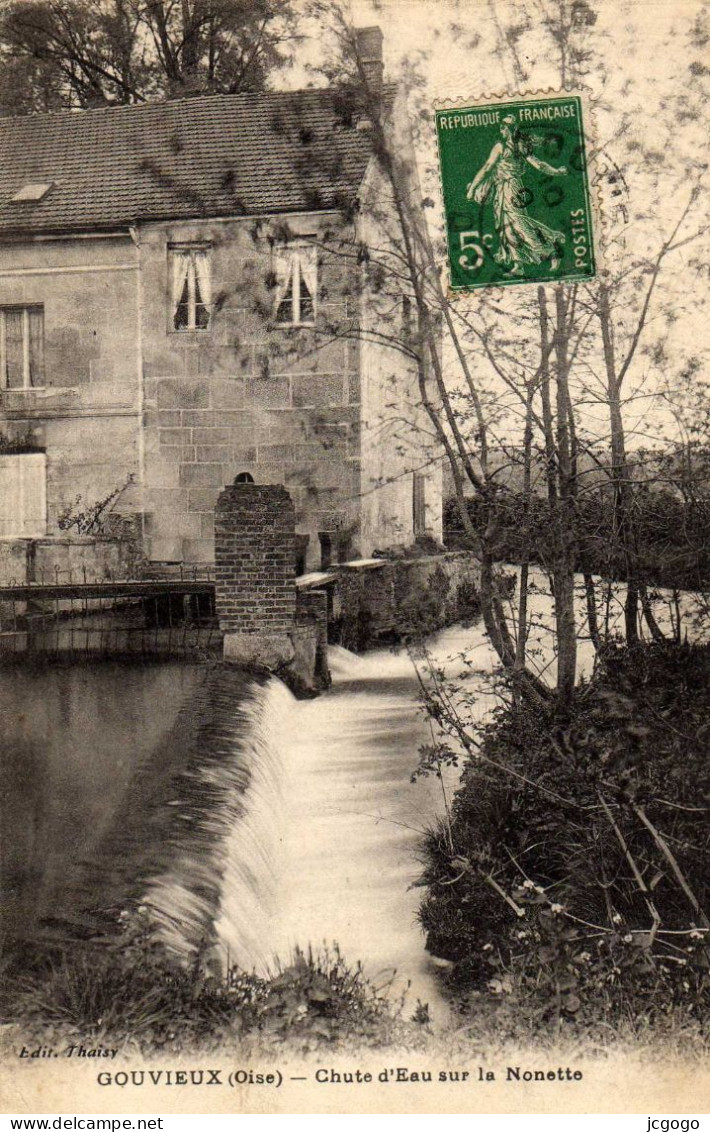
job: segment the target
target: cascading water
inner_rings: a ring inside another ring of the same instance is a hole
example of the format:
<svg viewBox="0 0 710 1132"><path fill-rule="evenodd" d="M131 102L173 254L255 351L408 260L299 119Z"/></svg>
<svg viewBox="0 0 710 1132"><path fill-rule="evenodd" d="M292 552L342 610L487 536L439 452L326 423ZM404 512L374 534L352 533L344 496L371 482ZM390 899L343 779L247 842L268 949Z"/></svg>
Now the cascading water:
<svg viewBox="0 0 710 1132"><path fill-rule="evenodd" d="M34 804L20 774L30 760L47 761L45 734L63 739L55 760L60 783L76 763L73 816L57 829L39 824L29 854L15 853L11 883L18 877L14 921L28 936L49 931L55 941L114 933L121 912L141 905L148 923L171 952L189 965L197 955L222 974L231 965L265 974L289 962L294 948L337 944L351 967L361 960L369 977L386 983L397 970L397 988L413 983L409 1000L437 1001L437 991L417 920L418 890L410 888L421 870L417 855L420 836L445 808L441 782L432 779L411 783L420 745L430 737L417 703L419 687L409 656L384 650L360 658L338 648L331 650L332 690L314 700L297 701L276 677L262 682L232 667L82 669L46 676L61 708L68 694L98 698L92 742L79 747L71 722L84 718L78 709L36 734L12 704L11 718L18 717L17 758L5 760L7 791L17 779L16 796ZM476 630L451 630L435 641L437 659L477 643ZM67 847L59 870L51 868L52 855L41 851L50 835ZM43 868L43 897L36 915L30 916L35 864ZM54 762L34 777L42 785ZM18 674L18 703L27 679ZM126 713L126 689L130 689L132 710Z"/></svg>
<svg viewBox="0 0 710 1132"><path fill-rule="evenodd" d="M409 1001L440 1001L417 919L420 835L446 811L441 780L411 781L421 745L432 739L418 703L419 684L408 654L380 650L361 657L331 647L332 689L314 700L297 701L277 678L260 682L235 668L171 665L95 667L8 673L0 696L6 728L1 788L10 825L2 877L7 912L0 928L13 945L36 936L83 939L114 930L118 912L143 903L165 945L188 964L198 952L222 973L231 965L265 974L288 962L295 948L337 944L350 966L361 960L369 977L385 982L397 971L397 988L413 983ZM496 700L486 677L496 662L482 627L458 627L441 633L429 642L430 662L455 676L467 719L483 720ZM544 679L553 680L554 664L550 597L544 576L536 570L530 601L530 655ZM588 674L594 661L590 641L579 641L579 670ZM453 773L443 784L450 799L456 786ZM28 716L23 711L28 699L42 707ZM613 594L619 613L623 592ZM585 600L580 592L580 625Z"/></svg>
<svg viewBox="0 0 710 1132"><path fill-rule="evenodd" d="M221 957L264 974L288 963L295 949L337 945L350 965L362 960L366 974L377 983L392 983L395 996L411 984L409 1001L442 1002L417 920L418 890L411 888L422 868L417 856L420 837L446 808L441 782L435 778L411 782L420 744L431 737L418 704L418 681L408 654L380 651L361 658L335 647L329 657L333 685L329 693L312 700L297 701L274 679L267 686L245 743L252 748L254 777L243 796L245 814L235 823L225 843L221 895L215 930ZM439 660L471 645L471 629L444 632L435 643ZM454 784L451 777L444 786L450 797Z"/></svg>
<svg viewBox="0 0 710 1132"><path fill-rule="evenodd" d="M221 896L215 923L215 931L224 965L234 964L263 973L268 971L271 953L269 925L274 915L282 857L286 786L279 735L296 702L289 690L278 679L271 679L253 706L248 728L250 780L243 819L233 823L224 846L225 857Z"/></svg>
<svg viewBox="0 0 710 1132"><path fill-rule="evenodd" d="M274 741L273 730L294 701L290 691L275 678L264 684L253 682L238 688L239 696L234 696L233 669L218 671L209 685L205 722L193 740L198 759L179 781L176 796L169 804L177 807L176 819L186 822L183 831L174 840L174 851L164 869L148 881L142 895L158 934L170 951L186 960L197 949L210 954L214 965L223 974L232 964L247 970L266 968L267 930L278 858L279 831L282 824L282 768L278 746Z"/></svg>
<svg viewBox="0 0 710 1132"><path fill-rule="evenodd" d="M410 1000L441 1001L417 920L418 847L422 834L443 814L456 786L456 774L411 782L420 746L432 738L418 703L420 685L408 653L378 650L360 658L336 646L328 651L333 688L316 699L298 702L277 678L260 685L241 678L239 697L230 688L235 675L219 669L206 690L209 708L193 749L200 754L196 767L183 776L183 792L175 801L186 828L167 867L148 883L145 894L163 938L173 951L186 957L198 946L210 948L222 972L231 964L265 975L288 963L295 949L337 944L350 965L361 960L368 976L387 982L395 971L398 990L411 983ZM453 698L461 697L466 718L483 722L496 702L494 687L486 679L497 663L481 625L448 629L429 641L429 663L461 678ZM542 573L532 573L530 650L543 678L553 679L555 654L549 631L551 599ZM588 673L594 659L590 641L581 641L579 669ZM189 793L203 802L198 813L185 806L185 782Z"/></svg>

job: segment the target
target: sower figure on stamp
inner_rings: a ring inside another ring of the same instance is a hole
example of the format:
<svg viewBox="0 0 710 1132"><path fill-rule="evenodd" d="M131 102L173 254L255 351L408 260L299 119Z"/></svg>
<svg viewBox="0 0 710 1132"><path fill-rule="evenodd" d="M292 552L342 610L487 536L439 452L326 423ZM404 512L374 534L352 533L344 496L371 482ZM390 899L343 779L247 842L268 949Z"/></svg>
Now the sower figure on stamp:
<svg viewBox="0 0 710 1132"><path fill-rule="evenodd" d="M510 275L523 275L523 264L538 264L549 258L551 270L556 270L560 262L562 245L565 241L564 234L529 216L526 210L532 196L523 183L526 162L538 171L551 176L561 176L567 173L566 165L556 169L531 153L529 139L515 129L515 116L507 115L501 120L501 140L495 143L488 158L467 188L467 198L483 205L492 187L495 226L498 234L500 246L494 257L496 261L510 268Z"/></svg>

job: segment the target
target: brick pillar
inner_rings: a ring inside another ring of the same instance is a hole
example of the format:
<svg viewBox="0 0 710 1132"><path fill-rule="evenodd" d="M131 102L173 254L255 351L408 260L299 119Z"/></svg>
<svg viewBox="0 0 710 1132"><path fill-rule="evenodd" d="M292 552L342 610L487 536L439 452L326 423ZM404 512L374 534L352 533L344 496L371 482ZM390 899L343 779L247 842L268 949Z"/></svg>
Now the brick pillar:
<svg viewBox="0 0 710 1132"><path fill-rule="evenodd" d="M224 639L224 659L246 664L255 664L274 670L290 663L294 656L293 636L296 608L295 572L295 509L289 494L282 485L263 485L240 483L225 488L218 498L215 514L215 552L216 608Z"/></svg>

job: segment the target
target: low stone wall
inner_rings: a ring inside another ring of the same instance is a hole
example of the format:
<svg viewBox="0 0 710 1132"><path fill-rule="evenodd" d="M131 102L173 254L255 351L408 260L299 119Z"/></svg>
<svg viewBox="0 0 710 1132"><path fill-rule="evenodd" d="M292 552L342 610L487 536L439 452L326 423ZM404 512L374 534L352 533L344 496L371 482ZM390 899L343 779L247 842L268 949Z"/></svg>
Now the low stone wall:
<svg viewBox="0 0 710 1132"><path fill-rule="evenodd" d="M331 682L327 658L328 632L328 594L321 590L298 590L297 597L295 625L292 634L295 653L292 668L296 676L303 684L305 690L321 690L329 686Z"/></svg>
<svg viewBox="0 0 710 1132"><path fill-rule="evenodd" d="M340 567L334 595L334 614L330 628L330 639L352 650L360 651L380 639L402 640L431 633L441 628L479 615L478 592L480 581L480 564L469 552L452 552L445 554L414 559L384 560L381 564L349 565Z"/></svg>
<svg viewBox="0 0 710 1132"><path fill-rule="evenodd" d="M33 582L44 584L79 584L86 580L90 581L118 579L134 576L136 560L136 543L130 539L115 539L107 537L60 538L0 540L0 585L21 585Z"/></svg>

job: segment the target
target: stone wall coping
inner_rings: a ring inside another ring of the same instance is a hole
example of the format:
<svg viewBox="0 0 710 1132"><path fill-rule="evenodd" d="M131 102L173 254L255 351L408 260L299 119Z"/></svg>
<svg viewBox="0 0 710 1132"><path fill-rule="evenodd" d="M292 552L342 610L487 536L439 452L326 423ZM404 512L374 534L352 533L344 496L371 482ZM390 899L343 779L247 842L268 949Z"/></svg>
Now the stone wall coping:
<svg viewBox="0 0 710 1132"><path fill-rule="evenodd" d="M414 565L422 563L436 562L460 558L477 558L478 556L473 552L465 550L447 550L438 554L432 554L410 557L394 557L354 560L350 562L336 564L332 569L373 569L390 565Z"/></svg>
<svg viewBox="0 0 710 1132"><path fill-rule="evenodd" d="M301 575L295 579L295 583L298 589L305 590L331 584L337 582L337 574L330 572L311 572Z"/></svg>
<svg viewBox="0 0 710 1132"><path fill-rule="evenodd" d="M377 558L375 559L360 559L338 564L338 569L351 570L367 570L380 569L391 563L391 560Z"/></svg>
<svg viewBox="0 0 710 1132"><path fill-rule="evenodd" d="M0 536L0 543L32 544L42 546L80 546L117 544L123 541L119 536L104 535L86 536L55 536L47 535L38 537L6 536Z"/></svg>

